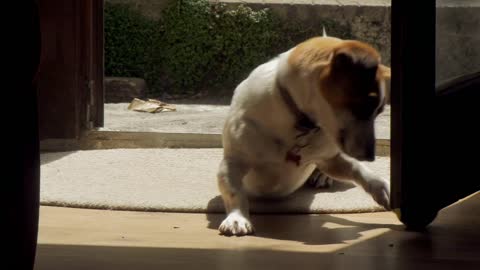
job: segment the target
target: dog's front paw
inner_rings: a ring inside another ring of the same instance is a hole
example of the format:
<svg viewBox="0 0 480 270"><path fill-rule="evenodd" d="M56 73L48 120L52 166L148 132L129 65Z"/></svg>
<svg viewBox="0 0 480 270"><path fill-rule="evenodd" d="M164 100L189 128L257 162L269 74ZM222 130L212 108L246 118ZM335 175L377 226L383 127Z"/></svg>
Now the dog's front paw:
<svg viewBox="0 0 480 270"><path fill-rule="evenodd" d="M390 188L389 183L383 180L373 180L369 182L369 192L373 198L379 205L383 206L386 210L390 210Z"/></svg>
<svg viewBox="0 0 480 270"><path fill-rule="evenodd" d="M328 176L316 168L309 177L307 181L307 184L312 187L318 189L328 188L332 186L333 184L333 179Z"/></svg>
<svg viewBox="0 0 480 270"><path fill-rule="evenodd" d="M235 213L230 213L227 217L221 224L219 227L219 232L220 230L221 234L228 235L232 235L241 236L254 233L254 229L250 221L242 215L234 212Z"/></svg>

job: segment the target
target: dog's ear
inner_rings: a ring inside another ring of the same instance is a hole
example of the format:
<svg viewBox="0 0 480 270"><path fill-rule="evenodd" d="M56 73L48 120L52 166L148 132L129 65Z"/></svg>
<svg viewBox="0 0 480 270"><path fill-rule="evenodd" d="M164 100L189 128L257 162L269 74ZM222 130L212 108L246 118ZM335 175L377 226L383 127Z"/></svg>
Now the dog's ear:
<svg viewBox="0 0 480 270"><path fill-rule="evenodd" d="M365 78L370 78L374 79L376 75L379 64L379 56L375 53L367 49L357 47L354 45L348 45L338 48L334 53L331 62L333 72L343 75L347 73L353 72Z"/></svg>
<svg viewBox="0 0 480 270"><path fill-rule="evenodd" d="M331 61L332 70L338 72L340 72L352 69L354 65L354 59L352 55L349 52L345 51L340 51L338 52L334 52L332 56Z"/></svg>
<svg viewBox="0 0 480 270"><path fill-rule="evenodd" d="M390 81L391 77L391 69L388 67L382 64L380 64L378 69L381 77L386 80L389 81Z"/></svg>
<svg viewBox="0 0 480 270"><path fill-rule="evenodd" d="M382 64L380 64L378 70L379 75L385 82L385 98L386 104L391 104L391 69L388 67Z"/></svg>

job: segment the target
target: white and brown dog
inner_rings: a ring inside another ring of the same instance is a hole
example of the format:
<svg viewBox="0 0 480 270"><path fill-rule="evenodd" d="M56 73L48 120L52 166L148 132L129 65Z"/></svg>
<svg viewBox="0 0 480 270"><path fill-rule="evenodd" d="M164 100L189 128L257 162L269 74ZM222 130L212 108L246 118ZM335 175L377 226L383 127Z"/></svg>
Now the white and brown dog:
<svg viewBox="0 0 480 270"><path fill-rule="evenodd" d="M221 233L229 235L243 235L253 233L254 229L249 217L248 197L252 196L269 197L281 197L289 195L304 184L315 169L334 179L355 182L371 195L376 202L389 210L389 184L366 168L360 161L373 161L375 157L374 121L385 105L386 83L390 76L390 69L382 64L379 53L370 46L362 42L324 36L306 41L266 63L259 66L235 89L230 110L223 131L224 156L218 172L218 183L227 214L219 229ZM326 181L326 176L318 181Z"/></svg>

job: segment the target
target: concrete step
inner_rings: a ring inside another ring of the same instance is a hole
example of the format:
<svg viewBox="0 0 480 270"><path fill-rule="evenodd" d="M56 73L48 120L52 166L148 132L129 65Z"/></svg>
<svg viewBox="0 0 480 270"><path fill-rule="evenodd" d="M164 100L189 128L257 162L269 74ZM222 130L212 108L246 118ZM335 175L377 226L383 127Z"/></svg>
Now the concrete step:
<svg viewBox="0 0 480 270"><path fill-rule="evenodd" d="M105 104L105 127L100 131L117 131L140 132L184 133L211 134L221 134L226 117L230 106L224 105L180 104L175 104L177 111L173 112L152 113L146 113L136 112L128 110L128 103L119 103L115 104ZM378 116L375 127L377 136L380 139L390 140L390 106L386 106L384 112Z"/></svg>
<svg viewBox="0 0 480 270"><path fill-rule="evenodd" d="M177 112L147 113L136 112L128 110L128 103L119 103L117 104L105 104L105 127L95 131L88 132L85 137L80 140L51 140L43 141L41 145L43 151L56 151L125 148L211 148L222 147L221 134L224 122L227 115L229 106L223 105L177 104ZM378 116L375 127L377 136L377 156L388 156L390 152L390 109L388 105L384 112Z"/></svg>

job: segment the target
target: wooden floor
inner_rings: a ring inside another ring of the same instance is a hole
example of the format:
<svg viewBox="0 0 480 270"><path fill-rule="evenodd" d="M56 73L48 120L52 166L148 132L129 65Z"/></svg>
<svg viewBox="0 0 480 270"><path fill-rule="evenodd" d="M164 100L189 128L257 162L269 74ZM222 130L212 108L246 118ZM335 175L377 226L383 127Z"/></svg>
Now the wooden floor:
<svg viewBox="0 0 480 270"><path fill-rule="evenodd" d="M254 236L242 237L226 237L218 235L217 228L224 215L128 212L42 207L36 270L89 270L194 269L291 269L352 269L356 270L371 269L456 269L480 269L480 192L465 200L441 211L435 222L423 233L406 231L393 213L381 213L334 215L265 215L252 217L258 233Z"/></svg>

